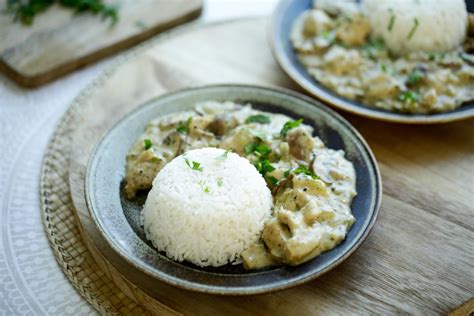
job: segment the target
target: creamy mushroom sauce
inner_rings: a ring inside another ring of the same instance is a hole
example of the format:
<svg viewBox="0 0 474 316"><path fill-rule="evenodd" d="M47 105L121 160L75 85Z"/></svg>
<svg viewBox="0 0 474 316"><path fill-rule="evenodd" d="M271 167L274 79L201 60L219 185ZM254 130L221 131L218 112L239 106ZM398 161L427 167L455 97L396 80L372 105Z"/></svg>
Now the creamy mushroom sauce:
<svg viewBox="0 0 474 316"><path fill-rule="evenodd" d="M355 173L352 163L345 159L343 151L326 148L320 138L312 136L313 128L282 114L274 114L255 110L249 105L243 106L232 103L205 102L197 105L194 111L170 114L151 121L127 155L125 193L127 198L132 199L138 190L150 189L154 178L163 166L172 159L188 150L205 147L217 147L230 150L250 160L264 177L273 195L273 215L264 225L261 242L249 248L241 255L245 269L257 269L280 264L298 265L315 257L322 252L332 249L344 239L347 232L355 220L351 212L350 206L355 194Z"/></svg>
<svg viewBox="0 0 474 316"><path fill-rule="evenodd" d="M298 55L301 62L318 82L342 96L359 101L367 105L396 112L413 113L432 113L450 111L460 106L465 102L474 100L474 17L470 13L468 36L463 46L453 51L445 53L434 53L418 52L400 56L392 56L381 39L370 38L371 28L368 20L361 12L359 5L352 3L337 7L329 1L324 1L321 6L303 13L294 23L291 34L291 42ZM386 27L390 27L389 20Z"/></svg>

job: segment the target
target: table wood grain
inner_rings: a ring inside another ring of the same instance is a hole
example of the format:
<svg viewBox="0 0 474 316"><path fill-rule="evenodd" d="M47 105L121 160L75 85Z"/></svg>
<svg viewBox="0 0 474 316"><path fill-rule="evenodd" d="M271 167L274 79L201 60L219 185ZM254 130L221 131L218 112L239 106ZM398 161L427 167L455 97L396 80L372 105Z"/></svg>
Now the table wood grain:
<svg viewBox="0 0 474 316"><path fill-rule="evenodd" d="M157 39L134 53L119 65L114 66L76 101L81 103L79 123L75 126L74 139L71 148L70 175L71 191L85 238L91 246L90 250L101 263L106 272L114 277L127 294L150 309L163 308L163 304L179 313L190 314L252 314L256 315L359 314L440 314L447 313L472 297L474 290L474 120L431 126L412 126L381 122L342 113L365 137L379 162L384 186L382 207L373 231L363 245L345 262L320 278L292 289L270 294L245 297L222 297L189 292L159 283L151 284L144 274L135 270L107 248L91 221L83 199L84 172L90 152L105 131L127 112L149 99L163 93L185 87L214 83L246 83L288 88L300 91L279 68L272 57L265 32L267 20L248 19L223 23L191 26L179 29Z"/></svg>
<svg viewBox="0 0 474 316"><path fill-rule="evenodd" d="M191 20L199 16L202 9L202 0L143 0L139 1L127 0L107 1L117 6L119 19L112 27L110 22L92 14L84 14L73 16L72 11L56 5L36 17L32 26L25 26L19 23L13 23L13 16L5 14L0 14L0 69L19 84L30 87L41 85L102 58L134 45L162 31ZM5 9L7 0L0 0L0 10Z"/></svg>

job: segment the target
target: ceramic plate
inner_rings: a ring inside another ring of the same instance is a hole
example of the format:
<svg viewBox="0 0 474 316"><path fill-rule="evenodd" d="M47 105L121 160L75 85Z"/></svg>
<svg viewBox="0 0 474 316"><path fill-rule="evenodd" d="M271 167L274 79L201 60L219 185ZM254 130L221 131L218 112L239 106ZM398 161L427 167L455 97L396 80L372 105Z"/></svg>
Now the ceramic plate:
<svg viewBox="0 0 474 316"><path fill-rule="evenodd" d="M131 264L146 273L150 277L150 282L161 281L186 289L218 294L240 295L263 293L287 288L313 279L337 266L359 247L373 226L378 212L382 193L380 176L376 162L367 144L357 131L339 115L310 98L289 91L249 86L233 85L219 85L183 90L162 96L147 103L125 117L110 130L97 146L91 156L87 169L85 186L88 208L100 232L113 249ZM335 248L310 261L295 267L288 266L271 268L259 271L245 271L241 265L229 265L217 268L201 268L188 263L179 263L169 259L155 249L145 237L144 231L139 222L139 215L146 197L146 192L133 201L126 200L122 195L122 183L125 173L125 158L129 149L151 119L165 114L192 109L197 102L208 100L224 101L228 100L240 103L251 103L255 108L266 111L285 114L295 118L303 118L305 123L314 127L315 133L331 148L344 150L348 159L354 164L357 176L356 188L358 193L352 204L352 211L356 220L345 241Z"/></svg>
<svg viewBox="0 0 474 316"><path fill-rule="evenodd" d="M474 117L474 102L470 102L455 110L443 113L426 115L424 114L401 114L388 111L367 106L359 102L348 99L338 95L330 89L326 88L318 83L306 70L304 66L300 63L297 56L292 47L290 40L290 31L293 23L298 16L312 7L313 0L282 0L276 8L271 22L270 39L274 56L284 71L298 84L309 93L321 100L325 103L340 109L367 117L388 121L403 123L420 124L439 123L452 121ZM474 0L467 0L469 11L474 10Z"/></svg>

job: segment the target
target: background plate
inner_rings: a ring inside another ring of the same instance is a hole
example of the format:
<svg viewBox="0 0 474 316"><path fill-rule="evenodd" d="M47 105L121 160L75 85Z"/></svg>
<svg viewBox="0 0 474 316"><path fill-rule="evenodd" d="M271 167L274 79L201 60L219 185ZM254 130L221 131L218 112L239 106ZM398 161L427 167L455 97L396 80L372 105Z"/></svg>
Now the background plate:
<svg viewBox="0 0 474 316"><path fill-rule="evenodd" d="M452 121L474 117L474 102L469 102L461 107L449 112L429 115L417 114L413 115L396 113L380 109L374 108L338 95L331 90L321 85L313 78L309 74L304 67L298 60L297 56L293 49L289 38L291 27L296 18L305 11L312 7L313 0L300 0L296 1L286 0L282 0L277 7L273 16L271 24L270 39L274 55L283 70L297 83L309 93L326 103L337 108L367 117L393 122L419 124L439 123ZM474 10L474 0L468 0L466 2L470 11Z"/></svg>

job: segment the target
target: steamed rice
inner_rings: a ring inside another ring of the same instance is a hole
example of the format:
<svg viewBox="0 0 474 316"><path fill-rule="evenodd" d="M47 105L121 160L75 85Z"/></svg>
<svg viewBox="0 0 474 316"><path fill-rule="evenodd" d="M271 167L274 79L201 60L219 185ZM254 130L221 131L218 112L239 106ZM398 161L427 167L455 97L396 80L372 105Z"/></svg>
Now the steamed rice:
<svg viewBox="0 0 474 316"><path fill-rule="evenodd" d="M271 214L272 196L263 178L247 159L217 148L204 148L189 151L183 155L177 157L167 164L154 179L152 188L148 195L142 215L144 227L147 237L159 251L164 251L169 258L179 261L186 260L200 266L219 266L234 262L239 259L242 252L259 240L265 222ZM193 170L193 162L199 163L199 166L195 165Z"/></svg>
<svg viewBox="0 0 474 316"><path fill-rule="evenodd" d="M465 0L396 0L392 1L370 0L364 0L363 4L367 16L370 21L375 36L383 38L388 48L393 52L400 54L419 51L434 52L445 52L456 48L464 42L468 21L468 14L466 8Z"/></svg>

